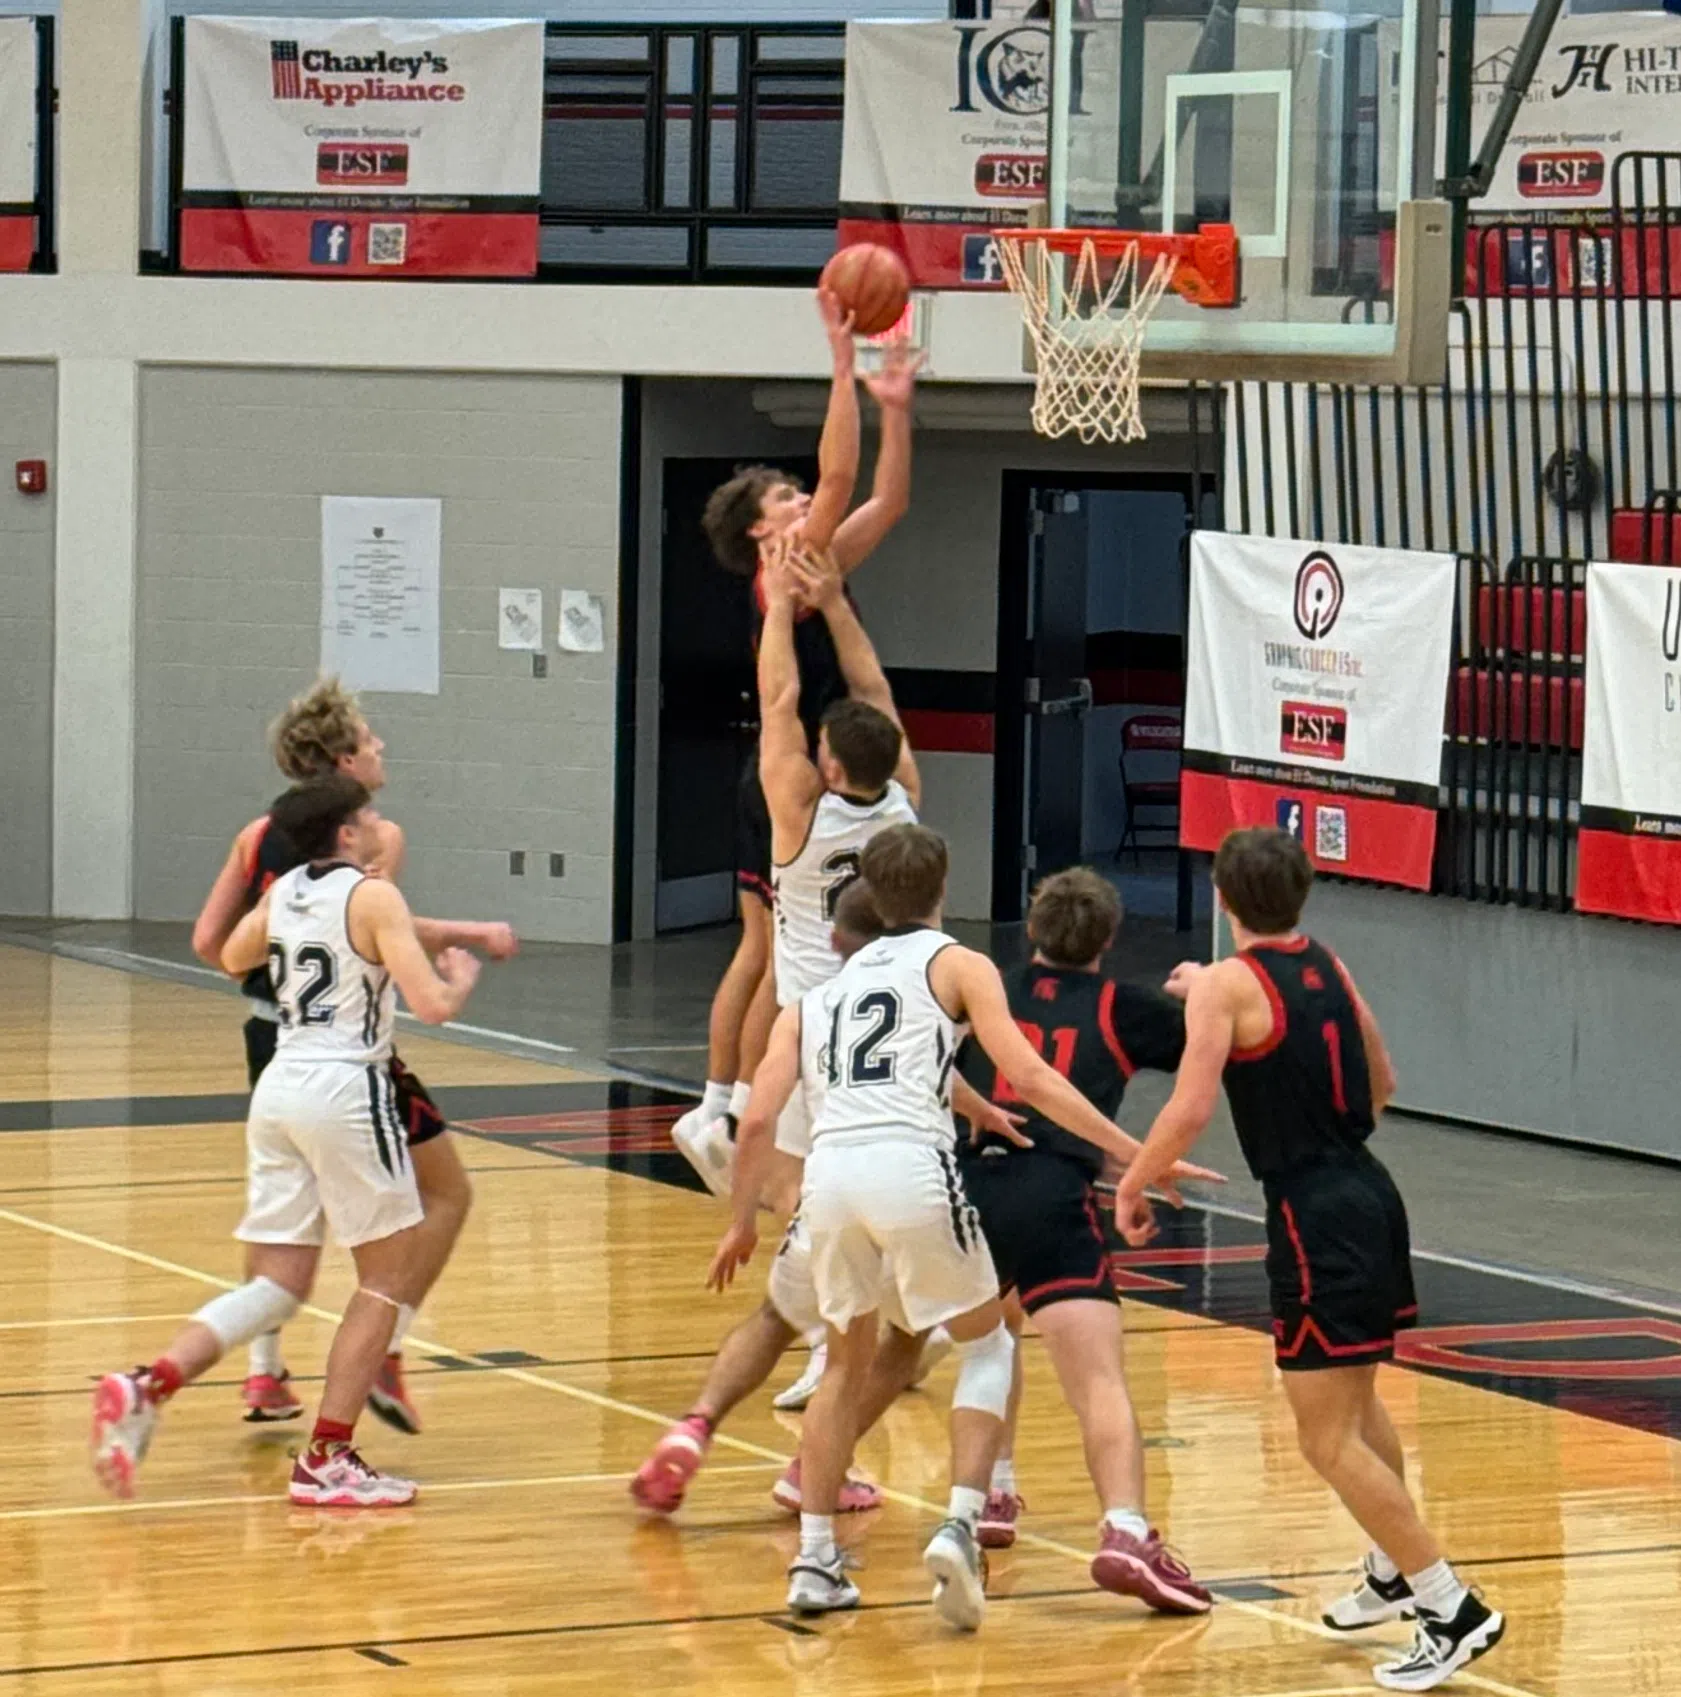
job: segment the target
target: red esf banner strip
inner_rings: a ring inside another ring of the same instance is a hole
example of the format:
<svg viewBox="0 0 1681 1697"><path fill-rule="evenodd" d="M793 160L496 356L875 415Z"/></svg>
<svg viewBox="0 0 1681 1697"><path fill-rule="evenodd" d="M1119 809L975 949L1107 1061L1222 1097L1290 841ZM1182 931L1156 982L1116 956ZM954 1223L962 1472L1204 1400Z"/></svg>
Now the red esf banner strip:
<svg viewBox="0 0 1681 1697"><path fill-rule="evenodd" d="M1581 811L1578 845L1576 906L1577 910L1681 925L1681 818L1586 806Z"/></svg>
<svg viewBox="0 0 1681 1697"><path fill-rule="evenodd" d="M529 277L536 272L540 223L535 211L394 211L187 205L181 211L180 250L182 269L189 272L238 272L321 277Z"/></svg>
<svg viewBox="0 0 1681 1697"><path fill-rule="evenodd" d="M36 241L36 221L32 210L22 213L7 210L0 212L0 272L25 272L29 270L34 256Z"/></svg>
<svg viewBox="0 0 1681 1697"><path fill-rule="evenodd" d="M1233 829L1263 825L1287 830L1302 842L1316 868L1326 872L1424 890L1430 886L1437 820L1437 798L1427 787L1341 773L1334 775L1186 749L1182 757L1180 842L1185 847L1213 852Z"/></svg>
<svg viewBox="0 0 1681 1697"><path fill-rule="evenodd" d="M1004 288L1004 280L992 243L992 229L1002 226L1018 226L1024 221L1018 211L989 224L982 208L932 208L843 205L837 231L838 246L869 242L889 248L904 261L914 288Z"/></svg>

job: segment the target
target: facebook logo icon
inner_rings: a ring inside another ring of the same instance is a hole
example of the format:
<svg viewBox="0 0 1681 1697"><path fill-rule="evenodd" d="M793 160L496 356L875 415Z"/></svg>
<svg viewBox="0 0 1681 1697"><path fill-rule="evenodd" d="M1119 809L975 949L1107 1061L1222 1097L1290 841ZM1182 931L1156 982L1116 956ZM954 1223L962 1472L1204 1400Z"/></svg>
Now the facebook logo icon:
<svg viewBox="0 0 1681 1697"><path fill-rule="evenodd" d="M1304 840L1304 807L1301 801L1283 796L1275 802L1275 820L1277 828L1287 833L1298 841Z"/></svg>
<svg viewBox="0 0 1681 1697"><path fill-rule="evenodd" d="M992 237L985 233L968 233L962 237L961 266L961 280L965 285L1000 286L1003 281L1000 264Z"/></svg>
<svg viewBox="0 0 1681 1697"><path fill-rule="evenodd" d="M311 225L310 262L319 265L346 265L350 259L351 229L347 223L329 220L317 220Z"/></svg>

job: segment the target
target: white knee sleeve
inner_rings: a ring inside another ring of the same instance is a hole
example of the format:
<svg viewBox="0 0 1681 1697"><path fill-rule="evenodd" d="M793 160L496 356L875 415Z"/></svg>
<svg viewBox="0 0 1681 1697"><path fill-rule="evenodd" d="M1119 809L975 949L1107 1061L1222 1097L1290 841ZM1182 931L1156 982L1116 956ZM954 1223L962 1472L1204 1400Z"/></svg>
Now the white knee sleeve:
<svg viewBox="0 0 1681 1697"><path fill-rule="evenodd" d="M955 1345L960 1361L952 1402L953 1407L973 1409L1001 1419L1005 1418L1012 1379L1015 1340L1001 1321L992 1332L978 1339Z"/></svg>
<svg viewBox="0 0 1681 1697"><path fill-rule="evenodd" d="M246 1343L260 1335L283 1326L298 1311L299 1301L277 1283L266 1277L259 1276L245 1284L212 1300L193 1315L193 1319L207 1327L217 1338L224 1352Z"/></svg>

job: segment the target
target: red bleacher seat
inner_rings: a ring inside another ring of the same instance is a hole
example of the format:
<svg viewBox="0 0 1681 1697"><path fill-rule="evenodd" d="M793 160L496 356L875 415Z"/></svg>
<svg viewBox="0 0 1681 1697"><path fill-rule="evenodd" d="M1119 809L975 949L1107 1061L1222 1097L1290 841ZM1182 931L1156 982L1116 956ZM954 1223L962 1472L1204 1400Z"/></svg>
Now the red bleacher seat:
<svg viewBox="0 0 1681 1697"><path fill-rule="evenodd" d="M1672 508L1668 512L1645 509L1619 509L1612 512L1610 528L1610 552L1612 560L1628 563L1652 563L1681 565L1681 512Z"/></svg>
<svg viewBox="0 0 1681 1697"><path fill-rule="evenodd" d="M1482 646L1498 651L1581 658L1585 653L1585 590L1581 588L1545 590L1537 586L1509 585L1497 596L1493 586L1483 585L1478 592L1478 628Z"/></svg>
<svg viewBox="0 0 1681 1697"><path fill-rule="evenodd" d="M1537 672L1526 679L1520 671L1501 677L1487 669L1461 665L1456 671L1454 709L1449 728L1467 740L1580 750L1583 743L1585 687L1581 674L1544 676ZM1568 719L1565 706L1568 695Z"/></svg>

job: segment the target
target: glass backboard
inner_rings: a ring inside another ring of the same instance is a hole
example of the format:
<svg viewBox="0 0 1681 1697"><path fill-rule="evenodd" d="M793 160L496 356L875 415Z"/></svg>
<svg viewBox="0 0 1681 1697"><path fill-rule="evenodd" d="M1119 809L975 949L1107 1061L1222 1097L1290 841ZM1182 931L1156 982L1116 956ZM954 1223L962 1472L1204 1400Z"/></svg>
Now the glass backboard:
<svg viewBox="0 0 1681 1697"><path fill-rule="evenodd" d="M1187 233L1206 223L1236 226L1240 257L1239 301L1228 309L1207 309L1169 294L1156 311L1145 338L1145 375L1434 382L1443 372L1450 281L1448 209L1430 198L1436 104L1437 0L1392 0L1362 8L1246 5L1232 0L1053 0L1047 218L1050 225Z"/></svg>

